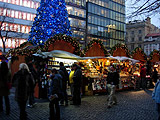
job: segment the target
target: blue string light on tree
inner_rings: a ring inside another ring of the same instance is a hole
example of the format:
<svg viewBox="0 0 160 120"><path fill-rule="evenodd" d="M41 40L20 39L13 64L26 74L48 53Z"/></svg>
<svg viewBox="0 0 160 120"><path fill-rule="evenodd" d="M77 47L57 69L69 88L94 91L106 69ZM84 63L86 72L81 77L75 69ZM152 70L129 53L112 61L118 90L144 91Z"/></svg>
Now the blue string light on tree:
<svg viewBox="0 0 160 120"><path fill-rule="evenodd" d="M69 36L71 36L71 30L70 23L68 19L68 15L66 7L65 0L41 0L40 7L37 9L37 13L32 26L29 37L28 41L32 42L35 45L43 45L45 41L46 41L50 38L57 34L65 34Z"/></svg>

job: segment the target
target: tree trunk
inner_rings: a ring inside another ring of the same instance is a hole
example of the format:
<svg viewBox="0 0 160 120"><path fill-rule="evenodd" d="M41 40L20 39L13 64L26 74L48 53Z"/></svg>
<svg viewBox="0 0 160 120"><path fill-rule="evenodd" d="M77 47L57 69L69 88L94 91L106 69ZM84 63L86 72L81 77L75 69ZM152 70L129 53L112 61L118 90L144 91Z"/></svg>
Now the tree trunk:
<svg viewBox="0 0 160 120"><path fill-rule="evenodd" d="M4 54L6 49L5 45L5 41L2 40L3 46L3 52Z"/></svg>

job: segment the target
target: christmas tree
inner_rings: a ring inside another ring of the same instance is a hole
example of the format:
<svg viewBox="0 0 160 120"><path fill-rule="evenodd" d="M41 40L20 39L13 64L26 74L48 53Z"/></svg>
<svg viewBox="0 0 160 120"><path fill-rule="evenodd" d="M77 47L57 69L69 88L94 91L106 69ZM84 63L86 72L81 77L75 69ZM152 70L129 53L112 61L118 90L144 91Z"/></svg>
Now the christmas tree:
<svg viewBox="0 0 160 120"><path fill-rule="evenodd" d="M37 9L37 13L32 26L29 37L28 41L32 42L35 45L43 45L45 41L49 39L51 37L57 34L65 34L69 36L71 36L71 32L70 23L68 19L68 15L66 7L65 0L41 0L40 7Z"/></svg>

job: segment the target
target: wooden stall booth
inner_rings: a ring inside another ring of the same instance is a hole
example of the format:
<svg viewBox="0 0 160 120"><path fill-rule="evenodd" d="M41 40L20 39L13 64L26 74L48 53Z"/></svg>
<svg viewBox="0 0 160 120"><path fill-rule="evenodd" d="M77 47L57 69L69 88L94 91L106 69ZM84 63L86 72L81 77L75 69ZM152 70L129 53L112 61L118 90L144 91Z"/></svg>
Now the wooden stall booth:
<svg viewBox="0 0 160 120"><path fill-rule="evenodd" d="M150 61L152 64L152 69L154 66L157 70L159 75L160 75L160 52L156 50L154 50L150 55Z"/></svg>
<svg viewBox="0 0 160 120"><path fill-rule="evenodd" d="M154 50L150 55L150 61L153 63L159 62L160 60L160 52L156 50Z"/></svg>
<svg viewBox="0 0 160 120"><path fill-rule="evenodd" d="M37 47L32 45L30 42L26 42L22 44L21 43L20 47L14 48L16 49L11 49L7 54L6 56L9 57L11 57L11 61L9 66L11 70L12 78L14 74L14 73L18 71L19 69L19 64L23 63L27 63L26 62L30 60L28 59L33 58L30 56L33 56L31 55L37 51Z"/></svg>
<svg viewBox="0 0 160 120"><path fill-rule="evenodd" d="M116 44L111 50L111 54L113 57L120 56L121 57L122 56L126 57L130 57L130 53L126 45L122 44Z"/></svg>
<svg viewBox="0 0 160 120"><path fill-rule="evenodd" d="M119 68L120 74L119 90L124 89L128 89L132 87L134 85L131 82L131 75L130 71L132 67L132 65L129 60L126 60L130 58L130 52L127 47L126 45L122 44L116 44L111 50L111 55L119 60L116 63L117 68ZM113 64L114 66L114 63Z"/></svg>
<svg viewBox="0 0 160 120"><path fill-rule="evenodd" d="M70 70L71 65L73 64L74 60L70 60L68 56L71 55L75 54L76 55L80 55L81 53L79 43L74 39L72 37L60 34L58 35L56 35L47 40L41 50L42 52L40 53L44 54L42 53L47 54L43 56L47 57L46 63L42 66L41 67L39 72L40 74L40 81L38 85L37 83L35 95L38 98L43 98L47 97L48 90L49 86L50 80L49 76L51 71L49 70L54 69L55 69L59 70L60 66L59 63L62 62L63 62L67 70Z"/></svg>
<svg viewBox="0 0 160 120"><path fill-rule="evenodd" d="M100 40L93 40L91 41L90 41L84 50L84 57L89 59L87 59L82 61L83 66L82 68L83 74L85 78L85 80L83 80L83 85L82 89L84 94L87 95L92 95L98 93L106 92L106 85L105 80L103 76L103 70L105 69L107 60L108 53L104 46Z"/></svg>
<svg viewBox="0 0 160 120"><path fill-rule="evenodd" d="M134 69L133 74L136 81L135 82L136 86L135 84L135 89L139 89L140 87L140 74L141 66L146 65L147 59L147 57L143 50L140 48L138 47L134 49L131 54L132 58L141 61L135 65L133 69Z"/></svg>

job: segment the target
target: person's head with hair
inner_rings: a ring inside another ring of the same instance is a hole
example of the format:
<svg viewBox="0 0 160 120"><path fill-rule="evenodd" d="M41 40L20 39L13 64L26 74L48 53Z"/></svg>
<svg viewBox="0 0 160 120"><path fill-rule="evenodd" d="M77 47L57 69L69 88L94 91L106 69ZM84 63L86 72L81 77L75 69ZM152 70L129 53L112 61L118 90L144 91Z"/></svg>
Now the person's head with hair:
<svg viewBox="0 0 160 120"><path fill-rule="evenodd" d="M59 72L55 69L52 69L51 71L53 76Z"/></svg>
<svg viewBox="0 0 160 120"><path fill-rule="evenodd" d="M75 70L76 70L78 66L77 64L73 64L72 66L74 71Z"/></svg>
<svg viewBox="0 0 160 120"><path fill-rule="evenodd" d="M64 66L63 62L60 62L60 66Z"/></svg>
<svg viewBox="0 0 160 120"><path fill-rule="evenodd" d="M4 75L8 74L9 70L8 66L6 62L2 62L1 65L0 70L2 75Z"/></svg>
<svg viewBox="0 0 160 120"><path fill-rule="evenodd" d="M21 63L19 66L19 70L27 70L29 73L30 71L27 64L25 63Z"/></svg>
<svg viewBox="0 0 160 120"><path fill-rule="evenodd" d="M116 70L115 69L113 65L111 66L110 67L111 72L112 71Z"/></svg>

